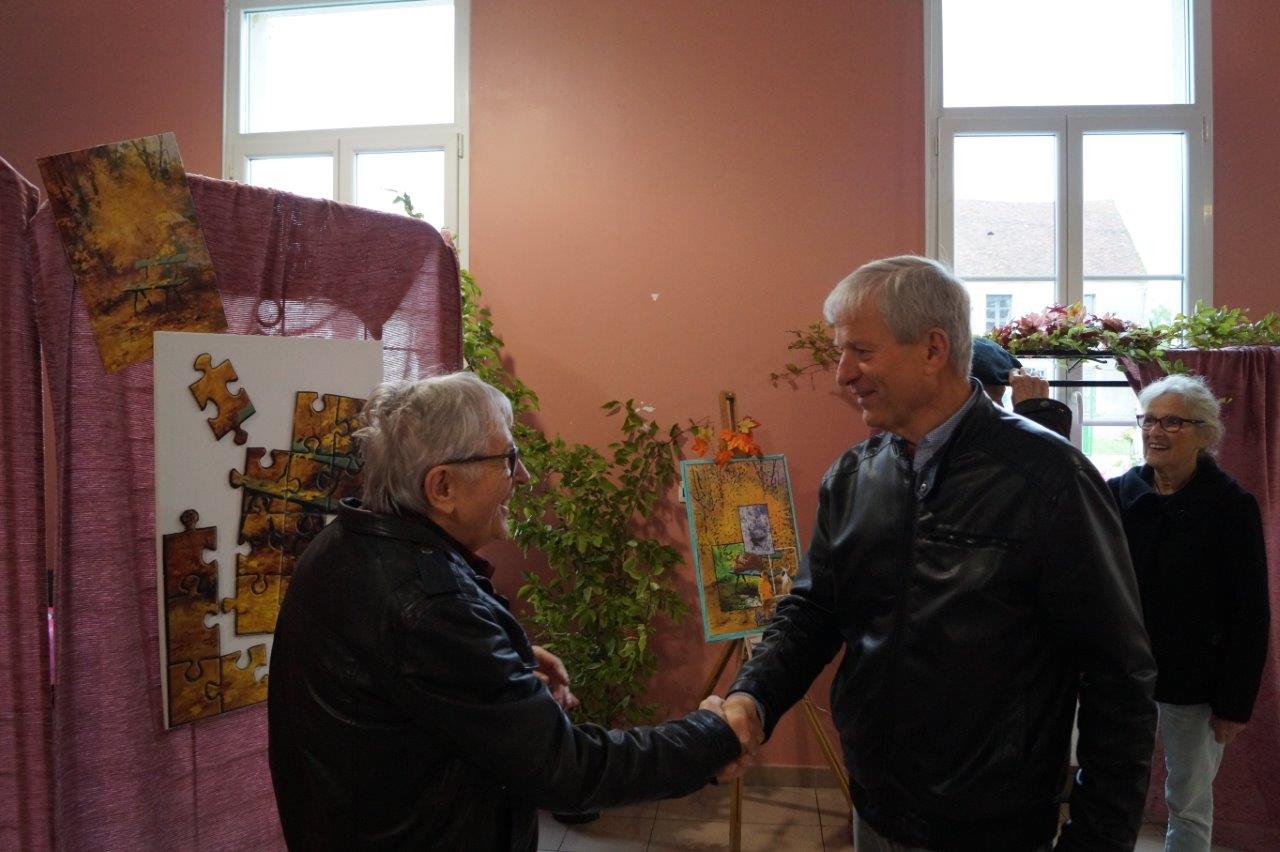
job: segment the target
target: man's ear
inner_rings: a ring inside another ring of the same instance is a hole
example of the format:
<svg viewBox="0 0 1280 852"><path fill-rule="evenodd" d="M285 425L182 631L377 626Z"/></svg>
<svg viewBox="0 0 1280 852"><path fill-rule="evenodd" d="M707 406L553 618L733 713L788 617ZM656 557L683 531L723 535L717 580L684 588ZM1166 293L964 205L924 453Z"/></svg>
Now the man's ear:
<svg viewBox="0 0 1280 852"><path fill-rule="evenodd" d="M948 335L942 328L934 327L928 331L925 338L926 348L926 374L934 375L948 368L951 345Z"/></svg>
<svg viewBox="0 0 1280 852"><path fill-rule="evenodd" d="M456 483L447 465L439 465L429 469L423 478L423 490L427 506L439 513L448 514L453 510L456 498L455 487Z"/></svg>

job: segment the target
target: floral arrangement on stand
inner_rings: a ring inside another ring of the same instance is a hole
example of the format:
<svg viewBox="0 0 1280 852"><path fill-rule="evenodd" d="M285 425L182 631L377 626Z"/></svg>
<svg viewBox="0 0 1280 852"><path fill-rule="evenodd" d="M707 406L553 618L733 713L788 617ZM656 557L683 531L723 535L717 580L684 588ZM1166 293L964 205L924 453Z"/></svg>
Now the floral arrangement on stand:
<svg viewBox="0 0 1280 852"><path fill-rule="evenodd" d="M1250 321L1246 309L1208 306L1198 303L1193 313L1177 315L1171 323L1143 326L1110 314L1097 315L1086 311L1080 302L1069 306L1057 305L1019 317L985 335L1013 354L1034 354L1077 361L1111 358L1156 362L1168 373L1186 372L1182 360L1167 361L1165 352L1176 349L1217 349L1241 346L1280 346L1280 313L1270 312L1257 321ZM769 374L774 387L781 379L793 383L802 376L812 377L838 362L840 355L826 323L816 322L802 330L787 330L793 338L787 349L808 353L808 364L786 363L781 372Z"/></svg>
<svg viewBox="0 0 1280 852"><path fill-rule="evenodd" d="M719 438L715 459L717 465L723 466L733 458L747 456L761 457L763 453L751 434L762 425L750 416L745 416L736 423L734 428L724 428L715 435L708 421L691 421L689 431L693 438L690 449L694 454L705 455L711 445L712 439Z"/></svg>

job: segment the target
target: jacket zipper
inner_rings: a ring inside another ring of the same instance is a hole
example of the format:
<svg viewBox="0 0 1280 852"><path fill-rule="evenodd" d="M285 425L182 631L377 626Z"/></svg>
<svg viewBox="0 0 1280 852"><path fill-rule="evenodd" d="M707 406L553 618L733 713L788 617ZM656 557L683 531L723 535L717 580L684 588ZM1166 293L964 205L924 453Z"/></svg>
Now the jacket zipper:
<svg viewBox="0 0 1280 852"><path fill-rule="evenodd" d="M906 557L903 561L898 587L895 616L890 652L887 696L891 706L898 706L898 685L902 637L906 615L906 594L913 569L916 549L916 534L918 523L917 473L912 468L909 478L909 509L905 526ZM893 713L888 733L889 739L885 775L891 775L897 763L900 736L898 728L901 714ZM900 803L896 794L888 804L892 815L890 822L894 824L898 823Z"/></svg>

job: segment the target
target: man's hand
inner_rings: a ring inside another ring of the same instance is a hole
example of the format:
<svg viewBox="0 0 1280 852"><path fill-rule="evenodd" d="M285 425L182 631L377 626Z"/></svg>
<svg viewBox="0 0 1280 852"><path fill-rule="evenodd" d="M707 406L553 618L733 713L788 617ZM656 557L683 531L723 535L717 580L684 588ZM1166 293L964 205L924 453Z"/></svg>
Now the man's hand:
<svg viewBox="0 0 1280 852"><path fill-rule="evenodd" d="M1049 386L1046 380L1036 375L1032 375L1021 369L1014 369L1009 371L1009 383L1012 389L1012 402L1015 406L1021 402L1032 399L1046 398L1050 396Z"/></svg>
<svg viewBox="0 0 1280 852"><path fill-rule="evenodd" d="M1244 723L1223 719L1213 716L1211 719L1211 725L1214 731L1215 738L1216 742L1225 745L1230 744L1247 725Z"/></svg>
<svg viewBox="0 0 1280 852"><path fill-rule="evenodd" d="M569 676L563 663L557 656L538 645L533 645L532 649L538 668L532 673L545 684L553 697L565 711L575 709L580 703L570 690Z"/></svg>
<svg viewBox="0 0 1280 852"><path fill-rule="evenodd" d="M732 780L743 773L764 741L764 731L758 714L755 700L747 693L734 693L722 702L724 717L738 737L742 751L740 757L723 768L717 775L717 780L722 781Z"/></svg>

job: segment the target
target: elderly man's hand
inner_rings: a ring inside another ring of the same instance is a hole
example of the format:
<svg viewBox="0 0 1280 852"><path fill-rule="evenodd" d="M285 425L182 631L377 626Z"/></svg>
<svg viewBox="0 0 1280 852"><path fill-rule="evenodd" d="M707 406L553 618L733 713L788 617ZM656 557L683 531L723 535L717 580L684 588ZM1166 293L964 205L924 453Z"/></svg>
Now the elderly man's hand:
<svg viewBox="0 0 1280 852"><path fill-rule="evenodd" d="M1021 369L1014 369L1009 371L1009 383L1012 389L1012 402L1015 406L1021 402L1032 399L1048 398L1050 394L1049 386L1046 380L1036 375L1031 374Z"/></svg>
<svg viewBox="0 0 1280 852"><path fill-rule="evenodd" d="M538 668L532 673L545 684L553 697L565 711L578 707L580 702L570 689L569 675L562 661L554 654L538 645L533 645L532 649Z"/></svg>
<svg viewBox="0 0 1280 852"><path fill-rule="evenodd" d="M723 700L723 715L738 737L742 750L741 756L721 770L716 776L719 781L731 780L742 774L751 762L764 740L764 732L754 698L745 693L735 693Z"/></svg>

